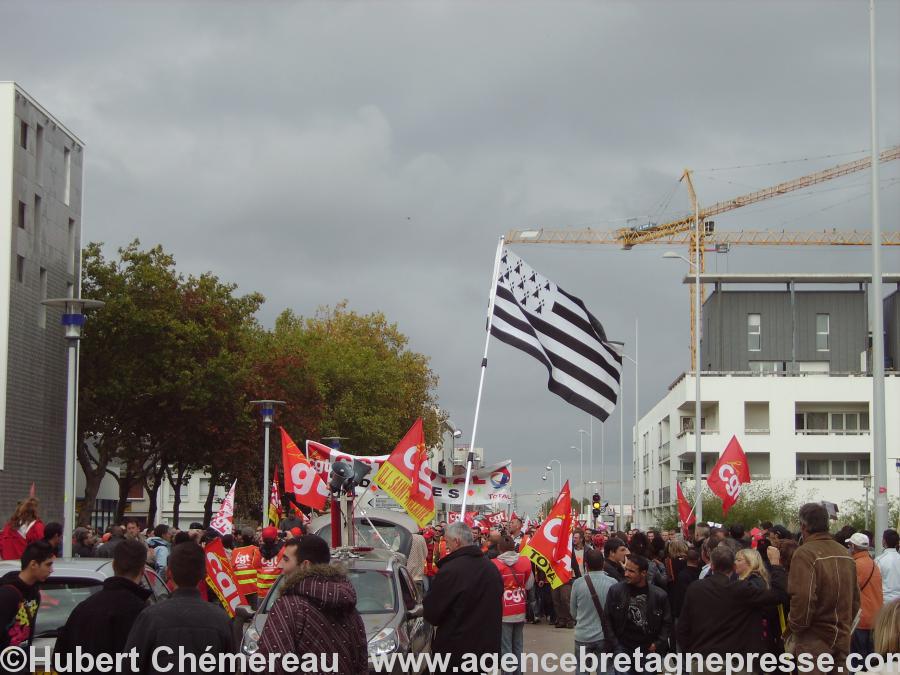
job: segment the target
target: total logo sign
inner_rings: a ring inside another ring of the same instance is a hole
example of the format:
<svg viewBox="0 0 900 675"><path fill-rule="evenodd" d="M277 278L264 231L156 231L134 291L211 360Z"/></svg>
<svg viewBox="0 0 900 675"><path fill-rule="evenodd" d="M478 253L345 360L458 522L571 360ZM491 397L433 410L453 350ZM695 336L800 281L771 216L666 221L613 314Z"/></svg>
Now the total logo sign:
<svg viewBox="0 0 900 675"><path fill-rule="evenodd" d="M498 470L491 473L490 480L492 487L496 489L500 489L510 484L511 476L508 466L504 466Z"/></svg>

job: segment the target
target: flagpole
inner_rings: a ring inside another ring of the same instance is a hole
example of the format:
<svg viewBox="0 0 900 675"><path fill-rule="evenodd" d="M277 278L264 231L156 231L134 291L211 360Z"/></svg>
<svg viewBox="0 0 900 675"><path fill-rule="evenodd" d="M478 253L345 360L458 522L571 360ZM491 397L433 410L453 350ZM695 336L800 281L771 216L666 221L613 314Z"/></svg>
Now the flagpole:
<svg viewBox="0 0 900 675"><path fill-rule="evenodd" d="M495 257L489 298L488 317L484 351L481 366L480 376L470 445L466 463L466 473L460 513L463 517L466 509L468 492L471 476L472 465L474 461L475 442L484 382L491 331L494 304L496 297L496 290L500 260L504 242L504 237L500 235Z"/></svg>

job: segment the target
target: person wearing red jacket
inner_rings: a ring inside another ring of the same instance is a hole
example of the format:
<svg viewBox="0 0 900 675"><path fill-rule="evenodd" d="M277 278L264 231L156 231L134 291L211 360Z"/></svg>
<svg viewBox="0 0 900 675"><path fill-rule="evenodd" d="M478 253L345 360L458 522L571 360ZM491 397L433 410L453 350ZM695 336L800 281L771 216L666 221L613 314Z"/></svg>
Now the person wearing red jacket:
<svg viewBox="0 0 900 675"><path fill-rule="evenodd" d="M501 641L501 654L514 654L517 658L516 668L510 672L521 675L521 665L518 661L524 651L524 628L526 617L527 593L535 585L531 564L528 558L519 554L512 538L505 534L500 536L497 545L499 555L492 561L501 574L503 582L503 611Z"/></svg>
<svg viewBox="0 0 900 675"><path fill-rule="evenodd" d="M18 505L17 509L0 534L0 559L7 560L20 560L27 546L44 538L44 525L38 515L39 500L34 497L29 497Z"/></svg>

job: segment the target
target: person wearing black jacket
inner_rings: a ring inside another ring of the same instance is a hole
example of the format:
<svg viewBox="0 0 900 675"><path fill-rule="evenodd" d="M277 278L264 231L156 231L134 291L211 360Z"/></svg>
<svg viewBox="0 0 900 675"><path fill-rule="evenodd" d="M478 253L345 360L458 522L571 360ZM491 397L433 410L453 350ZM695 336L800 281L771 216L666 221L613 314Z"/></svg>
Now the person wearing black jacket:
<svg viewBox="0 0 900 675"><path fill-rule="evenodd" d="M728 546L718 546L711 551L712 574L688 587L676 631L677 643L683 651L700 653L706 655L714 653L760 653L765 651L759 624L759 608L775 606L786 597L786 574L780 563L780 557L777 547L770 547L767 551L771 565L771 589L743 581L731 580L734 569L734 554Z"/></svg>
<svg viewBox="0 0 900 675"><path fill-rule="evenodd" d="M424 600L424 619L437 629L432 645L433 653L450 655L449 668L461 667L463 654L498 654L501 646L502 600L504 589L502 577L498 569L473 542L471 530L461 521L447 526L445 537L448 554L437 563L438 571Z"/></svg>
<svg viewBox="0 0 900 675"><path fill-rule="evenodd" d="M114 550L112 566L115 576L105 579L101 590L79 604L71 613L66 623L60 630L55 649L56 654L74 654L79 646L82 652L93 655L122 653L130 631L137 617L147 606L147 600L152 595L151 591L140 586L147 559L147 548L138 540L124 540Z"/></svg>
<svg viewBox="0 0 900 675"><path fill-rule="evenodd" d="M155 672L152 656L157 648L164 647L171 649L170 653L158 653L156 663L163 668L172 666L168 672L177 671L178 658L181 651L198 657L204 654L211 654L218 659L218 655L235 651L230 620L221 607L203 600L197 587L205 575L205 557L203 549L193 541L174 545L168 561L168 568L176 589L168 600L148 608L139 614L131 629L123 651L137 650L139 670L142 674Z"/></svg>
<svg viewBox="0 0 900 675"><path fill-rule="evenodd" d="M625 573L626 581L618 583L609 590L605 607L607 611L611 629L624 652L632 653L638 648L643 654L654 652L663 655L668 652L668 642L672 627L672 617L666 592L657 586L648 582L648 572L649 562L645 557L631 554L625 564Z"/></svg>
<svg viewBox="0 0 900 675"><path fill-rule="evenodd" d="M9 572L0 579L0 652L10 646L29 646L32 638L40 601L39 586L48 579L53 570L54 553L50 544L43 540L38 540L27 545L20 558L21 572Z"/></svg>
<svg viewBox="0 0 900 675"><path fill-rule="evenodd" d="M606 559L603 571L618 582L624 582L625 580L623 565L629 553L629 550L624 541L613 536L604 543L604 555Z"/></svg>

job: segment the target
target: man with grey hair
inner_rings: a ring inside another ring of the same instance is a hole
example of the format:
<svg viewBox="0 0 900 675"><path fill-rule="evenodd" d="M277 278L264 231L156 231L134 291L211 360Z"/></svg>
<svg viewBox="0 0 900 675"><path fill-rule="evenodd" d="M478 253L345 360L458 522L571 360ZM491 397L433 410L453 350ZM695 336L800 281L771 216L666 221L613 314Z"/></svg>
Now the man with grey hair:
<svg viewBox="0 0 900 675"><path fill-rule="evenodd" d="M788 581L788 592L790 596L790 611L787 622L795 639L791 650L795 655L803 653L812 654L814 658L821 654L830 653L837 663L843 663L850 651L851 629L856 615L860 608L860 593L855 562L846 549L829 534L829 517L825 506L817 503L809 503L802 506L799 512L802 540L802 544L792 556Z"/></svg>
<svg viewBox="0 0 900 675"><path fill-rule="evenodd" d="M465 523L458 521L446 527L445 534L447 553L437 564L438 571L424 600L424 619L437 628L432 647L433 653L450 655L450 670L461 667L463 655L469 653L478 655L499 653L501 645L503 580L498 569L473 542L471 530Z"/></svg>

